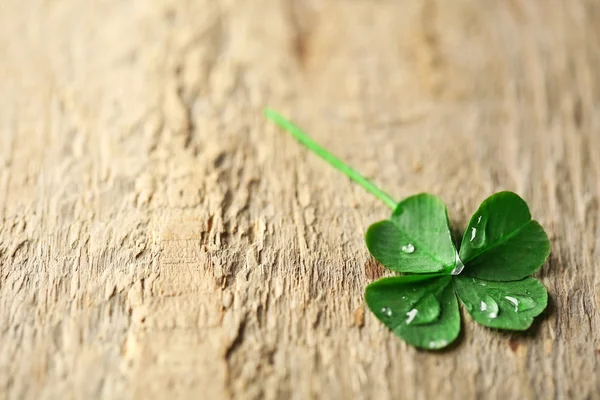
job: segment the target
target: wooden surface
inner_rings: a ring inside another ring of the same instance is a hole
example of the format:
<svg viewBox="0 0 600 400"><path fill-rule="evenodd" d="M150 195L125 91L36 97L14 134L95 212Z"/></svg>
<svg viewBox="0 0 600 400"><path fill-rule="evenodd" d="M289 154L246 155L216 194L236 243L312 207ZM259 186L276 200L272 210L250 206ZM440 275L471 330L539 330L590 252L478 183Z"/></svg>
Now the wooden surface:
<svg viewBox="0 0 600 400"><path fill-rule="evenodd" d="M600 2L576 0L253 1L233 0L116 0L94 1L3 0L0 9L0 399L322 398L327 399L531 398L591 399L600 397ZM370 258L362 238L368 225L389 215L387 207L341 176L262 118L259 111L267 104L292 117L315 138L399 199L418 192L432 192L447 201L453 228L460 232L483 198L501 189L521 193L552 239L552 257L536 276L548 287L552 300L547 314L526 334L508 334L485 329L463 316L463 334L457 346L442 353L418 352L392 335L364 308L363 287L384 272Z"/></svg>

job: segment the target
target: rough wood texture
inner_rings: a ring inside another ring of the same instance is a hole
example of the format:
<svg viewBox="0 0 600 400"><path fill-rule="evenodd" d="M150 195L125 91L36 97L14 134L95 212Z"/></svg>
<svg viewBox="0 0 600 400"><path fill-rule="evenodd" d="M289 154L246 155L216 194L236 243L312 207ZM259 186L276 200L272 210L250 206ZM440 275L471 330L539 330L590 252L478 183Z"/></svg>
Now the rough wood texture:
<svg viewBox="0 0 600 400"><path fill-rule="evenodd" d="M600 394L600 29L600 2L577 0L251 1L235 0L26 1L4 0L0 5L0 399L151 398L292 398L363 399L597 398ZM260 116L260 109L268 104L295 118L311 135L398 198L426 190L446 200L454 227L463 227L482 199L502 188L522 194L551 237L553 254L538 276L548 288L553 299L548 311L528 334L507 334L485 329L464 318L462 339L455 348L438 354L416 351L393 336L365 310L362 298L364 286L383 272L369 257L362 238L368 224L388 216L388 208L304 150Z"/></svg>

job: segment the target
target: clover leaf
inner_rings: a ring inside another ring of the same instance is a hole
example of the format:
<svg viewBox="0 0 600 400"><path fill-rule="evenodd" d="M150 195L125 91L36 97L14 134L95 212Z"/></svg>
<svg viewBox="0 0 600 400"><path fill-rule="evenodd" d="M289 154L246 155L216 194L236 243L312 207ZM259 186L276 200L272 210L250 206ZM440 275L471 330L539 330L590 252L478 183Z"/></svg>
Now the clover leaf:
<svg viewBox="0 0 600 400"><path fill-rule="evenodd" d="M380 279L369 285L365 293L366 302L376 317L397 335L413 346L431 349L439 349L446 346L457 338L460 330L460 316L457 302L452 285L452 279L450 275L430 274L426 275L409 275L392 277Z"/></svg>
<svg viewBox="0 0 600 400"><path fill-rule="evenodd" d="M463 274L478 278L496 281L509 281L521 279L531 274L541 266L549 255L550 247L547 236L540 224L532 219L526 202L517 195L510 192L500 192L486 199L472 217L468 227L465 232L460 250L460 257L466 267Z"/></svg>
<svg viewBox="0 0 600 400"><path fill-rule="evenodd" d="M526 278L516 281L486 281L461 275L453 278L455 291L468 312L474 320L483 325L493 328L512 330L524 330L530 327L534 317L538 315L547 307L547 290L540 282L533 278Z"/></svg>
<svg viewBox="0 0 600 400"><path fill-rule="evenodd" d="M371 225L366 234L366 244L372 255L382 264L394 271L405 273L418 273L437 272L455 267L456 251L451 239L446 208L443 202L437 197L427 194L420 194L407 198L398 204L390 219Z"/></svg>
<svg viewBox="0 0 600 400"><path fill-rule="evenodd" d="M430 194L420 194L409 197L397 204L391 197L316 143L297 127L274 111L267 108L265 115L290 133L304 145L392 208L393 212L390 218L370 225L365 236L367 247L374 258L387 268L403 275L380 279L368 285L365 291L365 300L369 308L380 321L397 335L413 346L428 349L440 349L452 343L458 336L460 329L460 315L457 296L473 320L488 327L511 330L524 330L530 327L534 318L543 312L547 305L547 290L540 282L529 276L542 266L550 254L550 244L547 236L540 224L532 219L527 203L513 192L499 192L487 198L471 218L458 252L452 240L446 208L440 199Z"/></svg>

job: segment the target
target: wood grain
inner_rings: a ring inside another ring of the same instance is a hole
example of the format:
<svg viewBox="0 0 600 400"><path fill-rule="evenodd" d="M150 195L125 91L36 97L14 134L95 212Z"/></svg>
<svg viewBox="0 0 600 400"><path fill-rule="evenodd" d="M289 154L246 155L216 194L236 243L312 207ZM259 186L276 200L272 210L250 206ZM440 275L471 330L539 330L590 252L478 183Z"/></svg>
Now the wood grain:
<svg viewBox="0 0 600 400"><path fill-rule="evenodd" d="M600 2L577 0L419 0L411 1L141 0L121 1L2 1L0 12L0 399L156 398L325 399L531 398L592 399L600 395ZM547 313L527 334L506 334L479 327L465 315L460 343L442 354L417 351L391 335L363 306L364 285L384 273L369 257L362 238L368 225L388 215L386 207L305 150L262 118L260 111L267 104L291 116L315 138L399 199L418 192L432 192L446 200L457 233L484 198L498 190L513 190L524 196L552 239L552 257L536 276L548 287L552 301Z"/></svg>

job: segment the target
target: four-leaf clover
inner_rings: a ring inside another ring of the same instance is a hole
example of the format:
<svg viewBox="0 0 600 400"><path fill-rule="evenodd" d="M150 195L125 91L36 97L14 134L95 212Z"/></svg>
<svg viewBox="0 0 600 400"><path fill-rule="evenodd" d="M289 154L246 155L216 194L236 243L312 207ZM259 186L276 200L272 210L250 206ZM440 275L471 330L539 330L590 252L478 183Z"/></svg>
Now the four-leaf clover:
<svg viewBox="0 0 600 400"><path fill-rule="evenodd" d="M451 237L446 209L441 199L429 194L421 194L410 197L399 203L390 219L373 224L368 230L366 236L367 247L375 259L389 269L406 275L380 279L366 287L365 298L369 308L386 326L408 343L420 348L437 349L445 347L457 338L460 330L460 316L457 297L474 320L487 327L514 330L526 330L547 305L547 292L542 284L529 276L545 262L550 252L549 240L542 227L534 221L524 200L512 192L499 192L484 201L472 218L462 240L460 252L456 250Z"/></svg>
<svg viewBox="0 0 600 400"><path fill-rule="evenodd" d="M368 285L365 292L365 299L370 309L385 325L411 345L427 349L441 349L457 339L460 329L460 315L457 297L474 320L488 327L513 330L526 330L547 305L547 292L542 284L529 276L544 263L550 252L549 240L542 227L532 219L527 204L516 194L509 192L496 193L484 201L472 218L457 252L451 236L446 208L440 198L427 194L420 194L396 203L394 199L314 141L299 128L272 109L265 109L265 116L287 131L302 144L385 203L394 210L390 219L373 224L368 230L366 236L367 247L374 258L386 267L402 275L381 279Z"/></svg>

